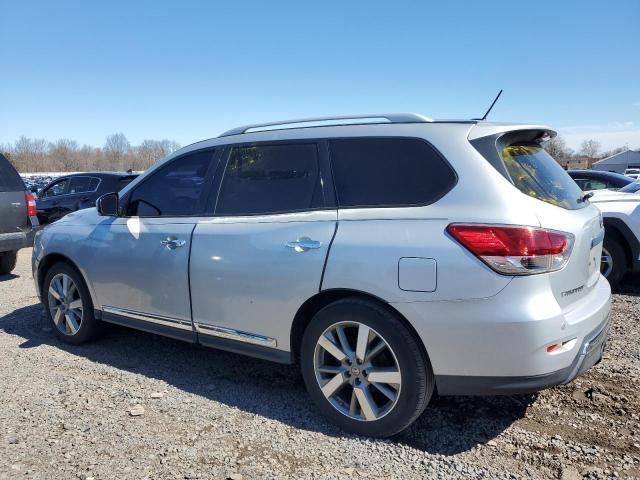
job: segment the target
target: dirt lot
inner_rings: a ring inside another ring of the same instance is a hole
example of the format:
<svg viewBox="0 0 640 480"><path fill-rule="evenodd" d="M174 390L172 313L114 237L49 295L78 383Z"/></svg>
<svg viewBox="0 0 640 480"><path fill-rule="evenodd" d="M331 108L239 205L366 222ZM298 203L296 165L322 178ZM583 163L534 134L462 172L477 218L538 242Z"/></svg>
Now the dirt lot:
<svg viewBox="0 0 640 480"><path fill-rule="evenodd" d="M297 369L194 346L126 329L110 328L103 339L77 348L58 343L45 320L34 291L29 265L31 251L23 250L15 274L0 278L0 478L108 479L113 478L399 478L640 478L640 286L640 277L627 278L625 292L615 295L611 335L604 361L575 383L530 396L472 398L436 398L417 422L397 438L381 441L346 435L324 420L309 402ZM144 413L132 417L130 408L141 404Z"/></svg>

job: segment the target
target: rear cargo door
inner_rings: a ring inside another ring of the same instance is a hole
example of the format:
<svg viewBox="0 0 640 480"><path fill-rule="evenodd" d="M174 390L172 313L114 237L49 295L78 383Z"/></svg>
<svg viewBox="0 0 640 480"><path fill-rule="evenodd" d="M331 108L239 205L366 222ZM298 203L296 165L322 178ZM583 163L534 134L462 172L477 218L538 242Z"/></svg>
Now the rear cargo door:
<svg viewBox="0 0 640 480"><path fill-rule="evenodd" d="M598 209L583 198L584 194L557 162L537 144L515 142L503 147L500 153L506 168L516 187L532 198L531 205L543 228L567 232L573 235L572 252L566 265L563 269L549 274L554 294L560 306L564 309L584 297L597 283L600 273L600 263L604 234L601 215Z"/></svg>
<svg viewBox="0 0 640 480"><path fill-rule="evenodd" d="M0 234L15 233L29 226L28 222L24 183L13 167L4 156L0 154Z"/></svg>

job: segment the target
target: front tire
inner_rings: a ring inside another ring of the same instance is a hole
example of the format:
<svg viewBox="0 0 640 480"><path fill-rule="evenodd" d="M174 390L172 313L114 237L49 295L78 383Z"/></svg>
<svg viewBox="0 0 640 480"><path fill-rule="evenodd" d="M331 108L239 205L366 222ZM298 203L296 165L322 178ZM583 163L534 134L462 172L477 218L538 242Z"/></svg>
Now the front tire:
<svg viewBox="0 0 640 480"><path fill-rule="evenodd" d="M47 273L44 280L42 297L46 312L56 336L62 341L69 344L78 345L95 338L100 332L100 323L95 317L91 298L83 278L75 268L64 262L60 262L52 266Z"/></svg>
<svg viewBox="0 0 640 480"><path fill-rule="evenodd" d="M434 378L430 363L413 334L403 324L397 315L382 306L370 301L358 298L347 298L328 305L315 315L303 335L300 360L303 377L309 394L322 412L345 431L367 436L386 437L396 434L408 427L426 408L434 389Z"/></svg>
<svg viewBox="0 0 640 480"><path fill-rule="evenodd" d="M11 251L5 252L0 253L0 275L8 274L15 269L17 262L17 251Z"/></svg>

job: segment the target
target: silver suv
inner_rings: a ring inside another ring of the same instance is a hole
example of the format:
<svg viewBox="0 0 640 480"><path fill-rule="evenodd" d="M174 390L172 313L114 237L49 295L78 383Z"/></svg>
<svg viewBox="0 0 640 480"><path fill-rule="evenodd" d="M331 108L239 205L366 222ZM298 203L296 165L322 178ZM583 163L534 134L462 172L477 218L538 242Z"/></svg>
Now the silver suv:
<svg viewBox="0 0 640 480"><path fill-rule="evenodd" d="M409 426L423 411L436 390L440 395L499 394L529 392L568 382L599 361L608 330L611 289L599 270L604 232L601 215L572 180L539 145L555 133L543 126L489 123L482 121L434 121L415 114L387 114L304 120L242 127L186 147L157 164L119 193L100 197L96 208L72 213L37 234L33 256L34 280L55 331L62 341L78 344L95 336L105 321L278 362L299 363L308 391L320 410L347 431L374 436L390 436Z"/></svg>

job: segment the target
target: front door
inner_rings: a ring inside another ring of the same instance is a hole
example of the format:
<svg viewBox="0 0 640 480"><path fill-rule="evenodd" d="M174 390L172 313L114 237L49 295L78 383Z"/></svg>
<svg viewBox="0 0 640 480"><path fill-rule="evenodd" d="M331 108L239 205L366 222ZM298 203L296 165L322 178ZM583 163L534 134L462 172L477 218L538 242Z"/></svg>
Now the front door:
<svg viewBox="0 0 640 480"><path fill-rule="evenodd" d="M194 336L192 328L188 271L192 234L198 218L202 215L209 183L214 152L210 149L179 157L144 179L123 198L123 216L97 225L91 239L93 258L88 274L101 306L104 320L114 321L182 338L186 334Z"/></svg>
<svg viewBox="0 0 640 480"><path fill-rule="evenodd" d="M291 325L299 306L319 291L325 261L336 227L337 211L326 191L332 187L324 166L326 157L319 145L313 142L296 143L258 144L230 148L226 155L228 159L219 193L214 217L199 220L194 231L191 259L191 286L194 322L202 343L275 359L283 358L289 350Z"/></svg>

